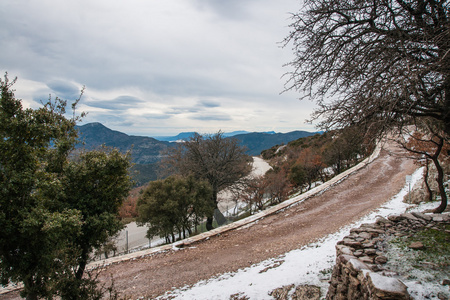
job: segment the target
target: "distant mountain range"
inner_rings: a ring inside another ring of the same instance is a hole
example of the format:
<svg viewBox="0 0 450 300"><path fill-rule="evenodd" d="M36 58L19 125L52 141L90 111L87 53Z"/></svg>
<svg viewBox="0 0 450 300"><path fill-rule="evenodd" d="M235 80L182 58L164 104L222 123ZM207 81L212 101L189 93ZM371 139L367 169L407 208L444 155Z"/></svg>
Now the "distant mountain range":
<svg viewBox="0 0 450 300"><path fill-rule="evenodd" d="M313 133L304 131L295 131L287 133L266 133L256 132L236 135L232 137L240 141L240 145L247 148L247 154L254 156L260 155L263 150L269 149L274 146L279 145L286 144L289 142L302 138L316 134L317 133Z"/></svg>
<svg viewBox="0 0 450 300"><path fill-rule="evenodd" d="M196 132L183 132L175 136L154 136L154 138L161 141L176 142L187 140L196 134ZM252 132L244 131L232 131L234 132L227 133L223 133L224 137L232 137L238 135L242 135L249 134ZM269 132L265 132L265 133L270 134L275 134L274 130Z"/></svg>
<svg viewBox="0 0 450 300"><path fill-rule="evenodd" d="M108 128L100 123L90 123L82 126L77 126L79 133L79 140L83 143L76 146L79 148L94 149L102 145L117 148L123 152L131 150L132 162L135 163L134 169L139 171L141 175L136 175L138 183L144 183L148 181L156 179L157 163L161 160L166 150L177 145L175 141L188 140L195 132L187 132L171 137L160 137L156 138L140 136L133 136L117 131L112 130ZM270 148L276 145L286 144L291 141L301 138L316 134L311 132L301 131L295 131L287 133L263 132L265 133L257 132L236 131L231 133L224 133L225 137L238 139L241 145L247 148L247 154L254 156L259 155L262 151Z"/></svg>

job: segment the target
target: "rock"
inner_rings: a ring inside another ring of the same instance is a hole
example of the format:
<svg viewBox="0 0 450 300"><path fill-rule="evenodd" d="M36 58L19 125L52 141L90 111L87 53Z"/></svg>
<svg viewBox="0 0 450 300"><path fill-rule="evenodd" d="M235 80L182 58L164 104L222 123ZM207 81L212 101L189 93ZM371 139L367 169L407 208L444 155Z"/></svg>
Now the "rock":
<svg viewBox="0 0 450 300"><path fill-rule="evenodd" d="M435 215L434 217L433 215L433 221L438 222L443 222L444 220L444 216L439 215Z"/></svg>
<svg viewBox="0 0 450 300"><path fill-rule="evenodd" d="M409 294L408 294L406 285L399 280L395 278L390 278L370 271L367 275L368 280L373 289L373 293L378 297L382 299L409 299Z"/></svg>
<svg viewBox="0 0 450 300"><path fill-rule="evenodd" d="M372 234L371 234L368 232L362 232L358 234L360 235L359 236L364 239L370 239L372 238Z"/></svg>
<svg viewBox="0 0 450 300"><path fill-rule="evenodd" d="M367 263L371 264L375 261L373 259L368 256L362 256L364 257L360 257L359 260L361 260L363 262L367 264Z"/></svg>
<svg viewBox="0 0 450 300"><path fill-rule="evenodd" d="M444 293L440 292L439 292L437 296L438 299L441 300L449 300L449 299Z"/></svg>
<svg viewBox="0 0 450 300"><path fill-rule="evenodd" d="M352 259L356 259L356 257L352 255L341 255L337 257L336 262L340 264L346 264Z"/></svg>
<svg viewBox="0 0 450 300"><path fill-rule="evenodd" d="M353 299L369 299L373 300L390 299L412 299L408 293L405 284L398 279L399 273L388 269L389 267L386 251L389 240L398 236L413 238L418 230L432 228L443 231L441 224L450 223L450 214L427 214L414 212L403 214L399 216L389 216L387 220L379 217L376 224L363 224L358 228L350 230L350 235L342 239L336 247L337 257L326 299L330 300ZM407 246L411 249L420 250L426 248L422 242L413 242ZM450 286L450 278L441 279L441 285ZM440 293L437 298L450 300L445 293ZM449 233L448 228L445 232Z"/></svg>
<svg viewBox="0 0 450 300"><path fill-rule="evenodd" d="M344 239L343 242L344 245L357 249L358 249L362 248L362 244L363 243L359 242L349 239Z"/></svg>
<svg viewBox="0 0 450 300"><path fill-rule="evenodd" d="M354 249L346 246L344 245L336 245L336 249L340 254L353 255L353 253Z"/></svg>
<svg viewBox="0 0 450 300"><path fill-rule="evenodd" d="M416 221L419 219L417 218L411 213L405 213L400 215L402 216L402 217L407 219L410 220Z"/></svg>
<svg viewBox="0 0 450 300"><path fill-rule="evenodd" d="M385 218L380 216L380 217L377 218L376 223L377 224L390 224L390 221L389 220Z"/></svg>
<svg viewBox="0 0 450 300"><path fill-rule="evenodd" d="M294 287L293 283L292 285L284 286L280 288L275 289L268 294L272 296L276 299L279 300L286 300L290 299L288 297L289 291Z"/></svg>
<svg viewBox="0 0 450 300"><path fill-rule="evenodd" d="M319 287L311 285L302 285L297 287L291 299L294 300L319 300L321 295Z"/></svg>
<svg viewBox="0 0 450 300"><path fill-rule="evenodd" d="M424 243L418 242L414 242L409 245L407 246L411 249L416 250L421 250L425 248L426 247L422 244Z"/></svg>
<svg viewBox="0 0 450 300"><path fill-rule="evenodd" d="M403 217L396 215L391 215L393 216L388 216L388 220L394 222L399 222L404 219Z"/></svg>
<svg viewBox="0 0 450 300"><path fill-rule="evenodd" d="M358 272L362 270L371 270L371 268L366 264L361 261L361 259L353 258L349 260L347 265L350 269L351 271Z"/></svg>
<svg viewBox="0 0 450 300"><path fill-rule="evenodd" d="M366 248L374 248L375 246L375 241L371 240L365 243L363 243L363 247Z"/></svg>
<svg viewBox="0 0 450 300"><path fill-rule="evenodd" d="M374 260L376 264L386 264L388 260L387 257L383 256L377 256Z"/></svg>
<svg viewBox="0 0 450 300"><path fill-rule="evenodd" d="M412 212L412 216L413 215L418 218L422 219L426 221L431 221L432 219L432 217L428 215L418 212Z"/></svg>
<svg viewBox="0 0 450 300"><path fill-rule="evenodd" d="M376 254L376 250L371 248L366 248L364 251L365 254L369 256L374 255Z"/></svg>

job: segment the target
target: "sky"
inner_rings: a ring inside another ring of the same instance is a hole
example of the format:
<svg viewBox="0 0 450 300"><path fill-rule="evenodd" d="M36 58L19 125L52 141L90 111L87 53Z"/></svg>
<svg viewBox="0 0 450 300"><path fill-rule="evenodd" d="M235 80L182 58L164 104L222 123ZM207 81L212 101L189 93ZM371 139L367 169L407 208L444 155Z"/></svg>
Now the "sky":
<svg viewBox="0 0 450 300"><path fill-rule="evenodd" d="M145 0L88 0L70 1L48 0L1 0L0 5L0 37L1 41L0 70L11 78L19 77L14 87L16 98L22 99L25 107L38 108L41 102L56 97L73 101L79 97L81 88L86 87L77 110L89 113L81 124L99 122L112 129L135 135L156 136L176 134L180 132L195 131L202 133L229 132L237 130L289 132L295 130L315 131L316 127L305 122L314 108L314 102L297 100L301 96L295 91L283 92L287 77L282 77L290 68L283 66L294 58L291 46L282 47L284 38L290 33L291 13L298 12L302 3L298 0L226 0L173 0L169 1Z"/></svg>

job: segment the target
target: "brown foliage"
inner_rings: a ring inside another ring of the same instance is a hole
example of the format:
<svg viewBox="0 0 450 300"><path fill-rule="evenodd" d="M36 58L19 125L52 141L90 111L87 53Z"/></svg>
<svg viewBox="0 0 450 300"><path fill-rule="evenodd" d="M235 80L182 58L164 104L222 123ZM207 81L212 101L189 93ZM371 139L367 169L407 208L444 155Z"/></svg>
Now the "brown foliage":
<svg viewBox="0 0 450 300"><path fill-rule="evenodd" d="M138 199L143 190L147 186L141 186L131 190L128 196L123 203L119 210L119 216L121 219L134 218L138 216L137 210L136 208Z"/></svg>

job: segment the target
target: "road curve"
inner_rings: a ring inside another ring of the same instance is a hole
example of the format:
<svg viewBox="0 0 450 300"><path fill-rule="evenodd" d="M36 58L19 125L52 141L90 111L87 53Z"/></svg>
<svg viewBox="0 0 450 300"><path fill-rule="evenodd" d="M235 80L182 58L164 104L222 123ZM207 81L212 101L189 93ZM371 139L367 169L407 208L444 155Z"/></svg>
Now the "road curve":
<svg viewBox="0 0 450 300"><path fill-rule="evenodd" d="M109 266L101 272L100 278L106 283L113 277L115 286L122 296L139 297L155 297L175 287L182 287L227 272L231 272L299 248L313 241L335 232L341 227L354 222L385 203L404 186L405 176L413 173L416 167L412 161L395 155L390 155L387 150L382 150L378 158L336 185L322 193L274 214L267 216L249 225L214 236L205 241L194 243L183 249L170 251Z"/></svg>
<svg viewBox="0 0 450 300"><path fill-rule="evenodd" d="M135 299L140 297L151 298L161 295L175 287L181 287L225 273L234 271L268 259L277 257L337 231L341 227L352 223L376 209L399 192L404 185L406 175L412 174L416 168L412 161L397 155L391 155L384 148L375 160L347 177L332 187L301 202L289 206L275 213L270 214L239 228L214 235L205 240L193 242L183 249L168 250L145 257L133 259L104 267L98 277L106 286L114 279L114 286L122 297L129 297ZM2 295L2 299L16 299L17 293Z"/></svg>

